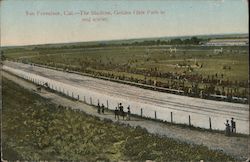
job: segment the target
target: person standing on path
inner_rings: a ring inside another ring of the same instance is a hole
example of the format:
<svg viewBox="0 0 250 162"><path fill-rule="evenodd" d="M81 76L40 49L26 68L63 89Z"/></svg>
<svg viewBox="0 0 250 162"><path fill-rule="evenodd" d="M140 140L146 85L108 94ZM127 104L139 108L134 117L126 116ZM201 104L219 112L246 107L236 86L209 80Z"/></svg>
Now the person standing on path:
<svg viewBox="0 0 250 162"><path fill-rule="evenodd" d="M102 103L101 109L103 114L104 114L104 110L105 108L103 104Z"/></svg>
<svg viewBox="0 0 250 162"><path fill-rule="evenodd" d="M236 121L235 123L234 118L231 118L231 131L232 133L236 133Z"/></svg>
<svg viewBox="0 0 250 162"><path fill-rule="evenodd" d="M100 114L101 108L99 102L97 106L98 109L97 110L98 114Z"/></svg>
<svg viewBox="0 0 250 162"><path fill-rule="evenodd" d="M119 121L119 111L117 107L116 107L114 112L115 114L115 120L117 118Z"/></svg>
<svg viewBox="0 0 250 162"><path fill-rule="evenodd" d="M126 108L128 109L127 116L127 120L130 120L130 113L131 115L130 109L130 105Z"/></svg>
<svg viewBox="0 0 250 162"><path fill-rule="evenodd" d="M228 136L230 136L230 124L228 122L230 121L226 120L226 123L224 123L226 127L225 131L225 135Z"/></svg>

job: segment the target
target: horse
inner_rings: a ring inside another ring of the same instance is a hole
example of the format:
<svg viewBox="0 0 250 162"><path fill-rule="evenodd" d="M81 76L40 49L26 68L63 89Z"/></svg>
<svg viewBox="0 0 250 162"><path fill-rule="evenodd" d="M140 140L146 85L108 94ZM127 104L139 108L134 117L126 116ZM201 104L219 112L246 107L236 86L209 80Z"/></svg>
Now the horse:
<svg viewBox="0 0 250 162"><path fill-rule="evenodd" d="M126 116L126 112L123 111L123 109L119 111L119 115L120 115L123 117L123 121L125 116Z"/></svg>

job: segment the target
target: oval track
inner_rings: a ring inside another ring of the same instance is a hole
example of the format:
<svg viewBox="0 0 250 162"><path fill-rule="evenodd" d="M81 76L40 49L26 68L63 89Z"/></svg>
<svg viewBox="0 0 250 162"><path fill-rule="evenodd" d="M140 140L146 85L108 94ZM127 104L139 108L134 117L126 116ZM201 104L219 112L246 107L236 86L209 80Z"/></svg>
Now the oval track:
<svg viewBox="0 0 250 162"><path fill-rule="evenodd" d="M131 103L139 103L134 106L135 109L140 109L139 105L146 105L147 110L151 108L150 112L158 111L161 113L159 118L167 119L164 116L168 115L170 111L173 111L180 115L191 114L194 118L197 114L197 118L201 118L202 115L204 118L211 117L215 119L220 122L218 129L224 129L223 122L227 119L234 117L237 121L241 127L238 127L240 132L249 134L249 130L248 126L249 120L249 105L243 104L233 103L218 101L207 100L196 98L171 94L149 90L143 89L136 87L104 80L89 77L75 74L38 67L24 64L9 62L5 62L4 64L9 67L10 67L24 71L28 73L35 74L56 81L76 87L79 89L86 89L100 95L107 96L119 99L119 98L126 102Z"/></svg>

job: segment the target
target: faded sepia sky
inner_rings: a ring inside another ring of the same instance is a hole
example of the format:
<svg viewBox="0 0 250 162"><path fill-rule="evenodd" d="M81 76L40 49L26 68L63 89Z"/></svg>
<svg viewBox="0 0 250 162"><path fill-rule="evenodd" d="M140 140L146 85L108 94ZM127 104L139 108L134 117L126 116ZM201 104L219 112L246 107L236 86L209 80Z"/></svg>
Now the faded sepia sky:
<svg viewBox="0 0 250 162"><path fill-rule="evenodd" d="M248 13L247 0L170 0L95 0L75 0L71 1L65 0L4 0L0 2L1 6L1 46L12 45L19 45L38 44L64 42L72 42L87 41L104 40L123 39L149 37L178 36L187 35L215 34L232 33L248 33ZM59 12L68 11L90 10L102 11L125 10L133 11L137 9L144 10L160 10L165 11L165 15L161 15L155 16L151 15L143 16L110 16L106 22L96 22L90 23L81 21L82 16L26 16L25 11L61 11Z"/></svg>

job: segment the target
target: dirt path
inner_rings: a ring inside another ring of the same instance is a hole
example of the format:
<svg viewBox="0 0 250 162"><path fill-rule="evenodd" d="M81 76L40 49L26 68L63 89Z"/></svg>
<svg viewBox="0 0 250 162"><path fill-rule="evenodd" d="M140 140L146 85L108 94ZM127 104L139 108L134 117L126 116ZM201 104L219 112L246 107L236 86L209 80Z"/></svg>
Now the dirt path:
<svg viewBox="0 0 250 162"><path fill-rule="evenodd" d="M72 107L74 109L79 109L89 114L97 116L102 119L106 118L111 120L115 122L125 123L130 125L134 127L139 126L147 129L151 133L157 134L165 136L190 143L200 145L204 145L208 147L213 150L220 150L226 153L235 157L240 160L244 160L250 157L249 148L250 143L249 138L245 137L227 137L220 133L214 133L205 131L191 130L187 128L182 128L178 126L174 125L166 125L166 124L139 118L133 118L129 121L123 120L118 121L114 119L114 114L111 112L107 112L103 115L98 114L96 110L93 106L87 105L83 103L78 101L74 101L54 93L52 93L43 89L40 93L36 92L36 86L33 84L22 79L2 71L2 75L8 79L13 81L22 86L33 91L43 97L50 99L54 103Z"/></svg>

